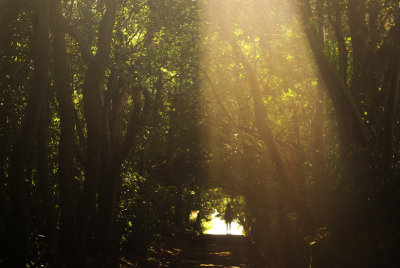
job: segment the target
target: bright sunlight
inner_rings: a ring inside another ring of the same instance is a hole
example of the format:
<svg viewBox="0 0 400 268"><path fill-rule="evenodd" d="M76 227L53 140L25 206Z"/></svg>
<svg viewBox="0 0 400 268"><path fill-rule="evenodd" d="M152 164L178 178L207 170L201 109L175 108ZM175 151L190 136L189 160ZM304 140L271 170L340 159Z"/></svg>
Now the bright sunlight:
<svg viewBox="0 0 400 268"><path fill-rule="evenodd" d="M210 224L211 228L205 231L205 234L227 234L226 225L224 220L219 217L217 217L217 212L211 215L212 219L208 224ZM239 224L236 222L232 222L231 227L231 235L242 235L243 233L243 227Z"/></svg>

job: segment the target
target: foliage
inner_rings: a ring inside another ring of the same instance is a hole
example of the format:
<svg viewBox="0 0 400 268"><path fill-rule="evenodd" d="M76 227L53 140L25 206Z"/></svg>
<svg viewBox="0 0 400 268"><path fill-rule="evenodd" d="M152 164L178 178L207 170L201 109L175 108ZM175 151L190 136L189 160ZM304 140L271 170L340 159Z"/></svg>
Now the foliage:
<svg viewBox="0 0 400 268"><path fill-rule="evenodd" d="M150 246L161 245L170 237L191 230L202 232L214 209L222 215L227 202L232 202L235 213L245 232L267 256L271 267L392 267L400 244L399 221L399 142L396 138L399 131L399 1L360 1L256 0L244 1L120 0L92 1L7 0L0 3L0 209L1 265L76 267L117 266L122 254L138 265L145 265L147 251ZM197 226L187 220L191 210L200 210Z"/></svg>

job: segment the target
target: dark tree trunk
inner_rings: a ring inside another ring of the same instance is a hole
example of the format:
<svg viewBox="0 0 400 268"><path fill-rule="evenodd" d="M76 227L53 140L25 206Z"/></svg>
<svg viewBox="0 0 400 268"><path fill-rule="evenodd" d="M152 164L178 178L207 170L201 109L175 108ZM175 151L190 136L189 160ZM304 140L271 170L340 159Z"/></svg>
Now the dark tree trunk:
<svg viewBox="0 0 400 268"><path fill-rule="evenodd" d="M365 21L366 9L364 0L353 0L348 2L348 14L353 54L353 72L351 84L351 88L353 97L360 101L365 89L362 87L365 83L365 71L367 68L366 63L367 65L367 50L368 38L365 38L368 36Z"/></svg>
<svg viewBox="0 0 400 268"><path fill-rule="evenodd" d="M56 90L56 95L58 103L58 111L60 118L60 139L58 153L58 176L60 184L60 205L61 209L59 250L71 267L76 266L77 254L77 249L76 238L77 240L76 219L75 196L73 184L73 156L74 132L72 91L69 80L70 69L68 63L66 51L65 32L65 28L63 24L63 19L61 1L55 0L51 2L51 26L53 34L54 64L54 86Z"/></svg>
<svg viewBox="0 0 400 268"><path fill-rule="evenodd" d="M323 102L325 98L324 90L326 90L326 86L323 80L319 79L318 87L315 99L315 113L313 119L313 127L312 131L313 141L313 147L314 151L312 156L313 162L313 173L317 188L316 190L317 194L316 198L317 216L320 221L319 223L325 226L327 222L328 209L329 191L324 150L324 106ZM347 67L347 52L345 47L344 38L342 35L337 35L339 46L339 70L343 78L344 83L346 81ZM317 27L316 25L318 39L321 44L325 42L325 35L324 22L325 18L323 10L324 10L324 1L320 1L316 3L317 6L315 11L318 18ZM334 26L338 33L342 34L342 21L341 17L342 15L339 8L339 3L336 1L332 1L335 8L336 15L336 19Z"/></svg>
<svg viewBox="0 0 400 268"><path fill-rule="evenodd" d="M48 104L43 109L39 125L37 138L38 142L38 165L37 174L39 190L41 198L43 202L45 211L45 230L46 240L48 245L48 249L49 267L55 267L56 239L56 230L57 226L56 215L55 211L53 191L52 186L49 179L49 163L48 156L49 150L48 145L49 141L48 128L49 121L48 110Z"/></svg>
<svg viewBox="0 0 400 268"><path fill-rule="evenodd" d="M121 183L120 178L122 165L133 149L139 133L141 132L145 125L146 120L150 110L151 101L149 95L146 90L143 90L145 100L143 105L139 100L141 96L138 93L134 99L134 106L131 111L127 131L121 145L117 146L111 157L104 157L103 162L104 169L102 183L100 186L99 199L99 205L97 237L98 244L103 250L113 246L118 246L112 244L113 236L119 234L113 234L114 227L113 224L115 220L117 206L117 202L120 191L120 187Z"/></svg>
<svg viewBox="0 0 400 268"><path fill-rule="evenodd" d="M10 198L14 215L14 219L13 232L15 240L14 249L14 259L16 267L24 267L28 259L28 246L29 224L28 208L26 202L27 199L25 185L25 177L24 172L30 151L35 140L35 136L38 126L42 109L45 103L45 97L48 86L49 33L49 0L36 0L33 4L34 11L33 38L32 51L34 66L34 71L32 81L32 88L27 105L25 122L20 135L14 145L10 163L9 176L9 182Z"/></svg>
<svg viewBox="0 0 400 268"><path fill-rule="evenodd" d="M101 21L98 33L97 51L95 57L90 60L84 83L83 90L84 113L87 125L87 146L86 169L86 179L80 203L79 223L80 239L79 243L83 255L86 255L86 244L88 237L89 228L93 227L96 208L96 194L99 188L101 165L101 155L103 136L103 103L104 99L103 92L104 77L110 54L113 30L120 1L116 0L111 0L106 2L106 10Z"/></svg>
<svg viewBox="0 0 400 268"><path fill-rule="evenodd" d="M338 42L338 49L339 67L339 71L342 77L343 81L347 84L348 58L348 52L346 46L342 23L342 12L339 5L338 1L333 1L333 7L335 11L335 21L331 22L333 27L334 27L335 33L336 38Z"/></svg>
<svg viewBox="0 0 400 268"><path fill-rule="evenodd" d="M347 141L350 143L346 145L346 147L354 144L363 147L367 145L367 136L365 124L361 117L361 114L358 106L342 77L324 53L323 44L314 26L308 18L312 17L313 15L309 1L301 1L300 8L301 17L303 21L304 29L321 75L325 82L328 93L333 102L339 123L339 131L343 141Z"/></svg>
<svg viewBox="0 0 400 268"><path fill-rule="evenodd" d="M393 155L395 154L394 149L395 140L394 133L395 119L398 112L398 108L400 96L400 80L400 61L397 57L391 60L386 73L383 86L386 94L387 94L384 104L385 109L384 114L382 137L378 141L376 148L382 150L382 159L383 163L380 168L381 168L381 172L387 176L390 176L390 170L392 170L392 165L394 160Z"/></svg>
<svg viewBox="0 0 400 268"><path fill-rule="evenodd" d="M322 88L319 88L317 94L315 101L315 112L313 120L313 175L316 182L316 190L317 194L316 199L316 204L318 216L320 223L324 227L327 223L327 216L330 212L329 207L329 199L330 193L328 171L327 173L326 164L324 142L324 95L325 95ZM320 81L319 86L324 87L323 83L324 82Z"/></svg>
<svg viewBox="0 0 400 268"><path fill-rule="evenodd" d="M366 2L360 0L348 1L347 14L352 44L352 51L353 67L350 87L346 85L345 77L339 73L328 57L324 53L324 47L318 38L317 30L314 24L314 12L309 0L298 1L300 14L308 41L334 107L337 117L343 152L341 156L341 162L344 168L343 174L346 178L339 190L341 196L334 205L337 210L335 222L332 224L336 247L342 247L342 252L338 254L347 254L343 261L350 263L355 260L361 264L371 264L376 262L371 253L380 251L374 245L387 243L376 237L365 239L365 236L375 233L377 228L387 224L379 221L382 215L389 218L393 212L388 213L387 206L380 204L377 197L387 191L383 185L388 185L392 178L390 171L393 158L396 154L392 152L394 143L393 134L395 117L397 113L399 83L400 29L397 21L380 41L376 31L378 10L370 10L379 7L374 3L368 3L369 12L367 17ZM340 41L342 34L338 27L334 27L336 36L339 36L339 51L343 45ZM397 10L394 20L400 21ZM389 200L385 196L382 200ZM341 67L341 72L346 71Z"/></svg>

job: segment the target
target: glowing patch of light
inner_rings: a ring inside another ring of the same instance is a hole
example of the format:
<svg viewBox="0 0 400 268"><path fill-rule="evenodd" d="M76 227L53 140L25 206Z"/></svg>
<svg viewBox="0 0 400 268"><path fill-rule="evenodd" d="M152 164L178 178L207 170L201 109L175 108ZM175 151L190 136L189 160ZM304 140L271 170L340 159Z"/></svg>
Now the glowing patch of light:
<svg viewBox="0 0 400 268"><path fill-rule="evenodd" d="M211 224L211 228L205 231L206 234L227 234L226 225L224 220L219 217L216 216L218 212L216 212L210 217L212 217ZM235 222L231 222L231 234L234 235L242 235L243 231L243 227L239 224Z"/></svg>

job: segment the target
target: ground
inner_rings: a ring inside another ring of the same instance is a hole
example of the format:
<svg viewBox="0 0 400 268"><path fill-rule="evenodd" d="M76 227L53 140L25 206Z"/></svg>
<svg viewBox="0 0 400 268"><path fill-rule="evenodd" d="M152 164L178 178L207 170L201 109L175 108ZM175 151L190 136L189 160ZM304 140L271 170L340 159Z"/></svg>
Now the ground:
<svg viewBox="0 0 400 268"><path fill-rule="evenodd" d="M254 244L247 237L236 235L212 235L208 234L196 236L190 233L187 233L172 239L161 248L152 248L149 253L148 257L149 263L145 266L150 267L261 267L267 267L266 262L260 254Z"/></svg>

